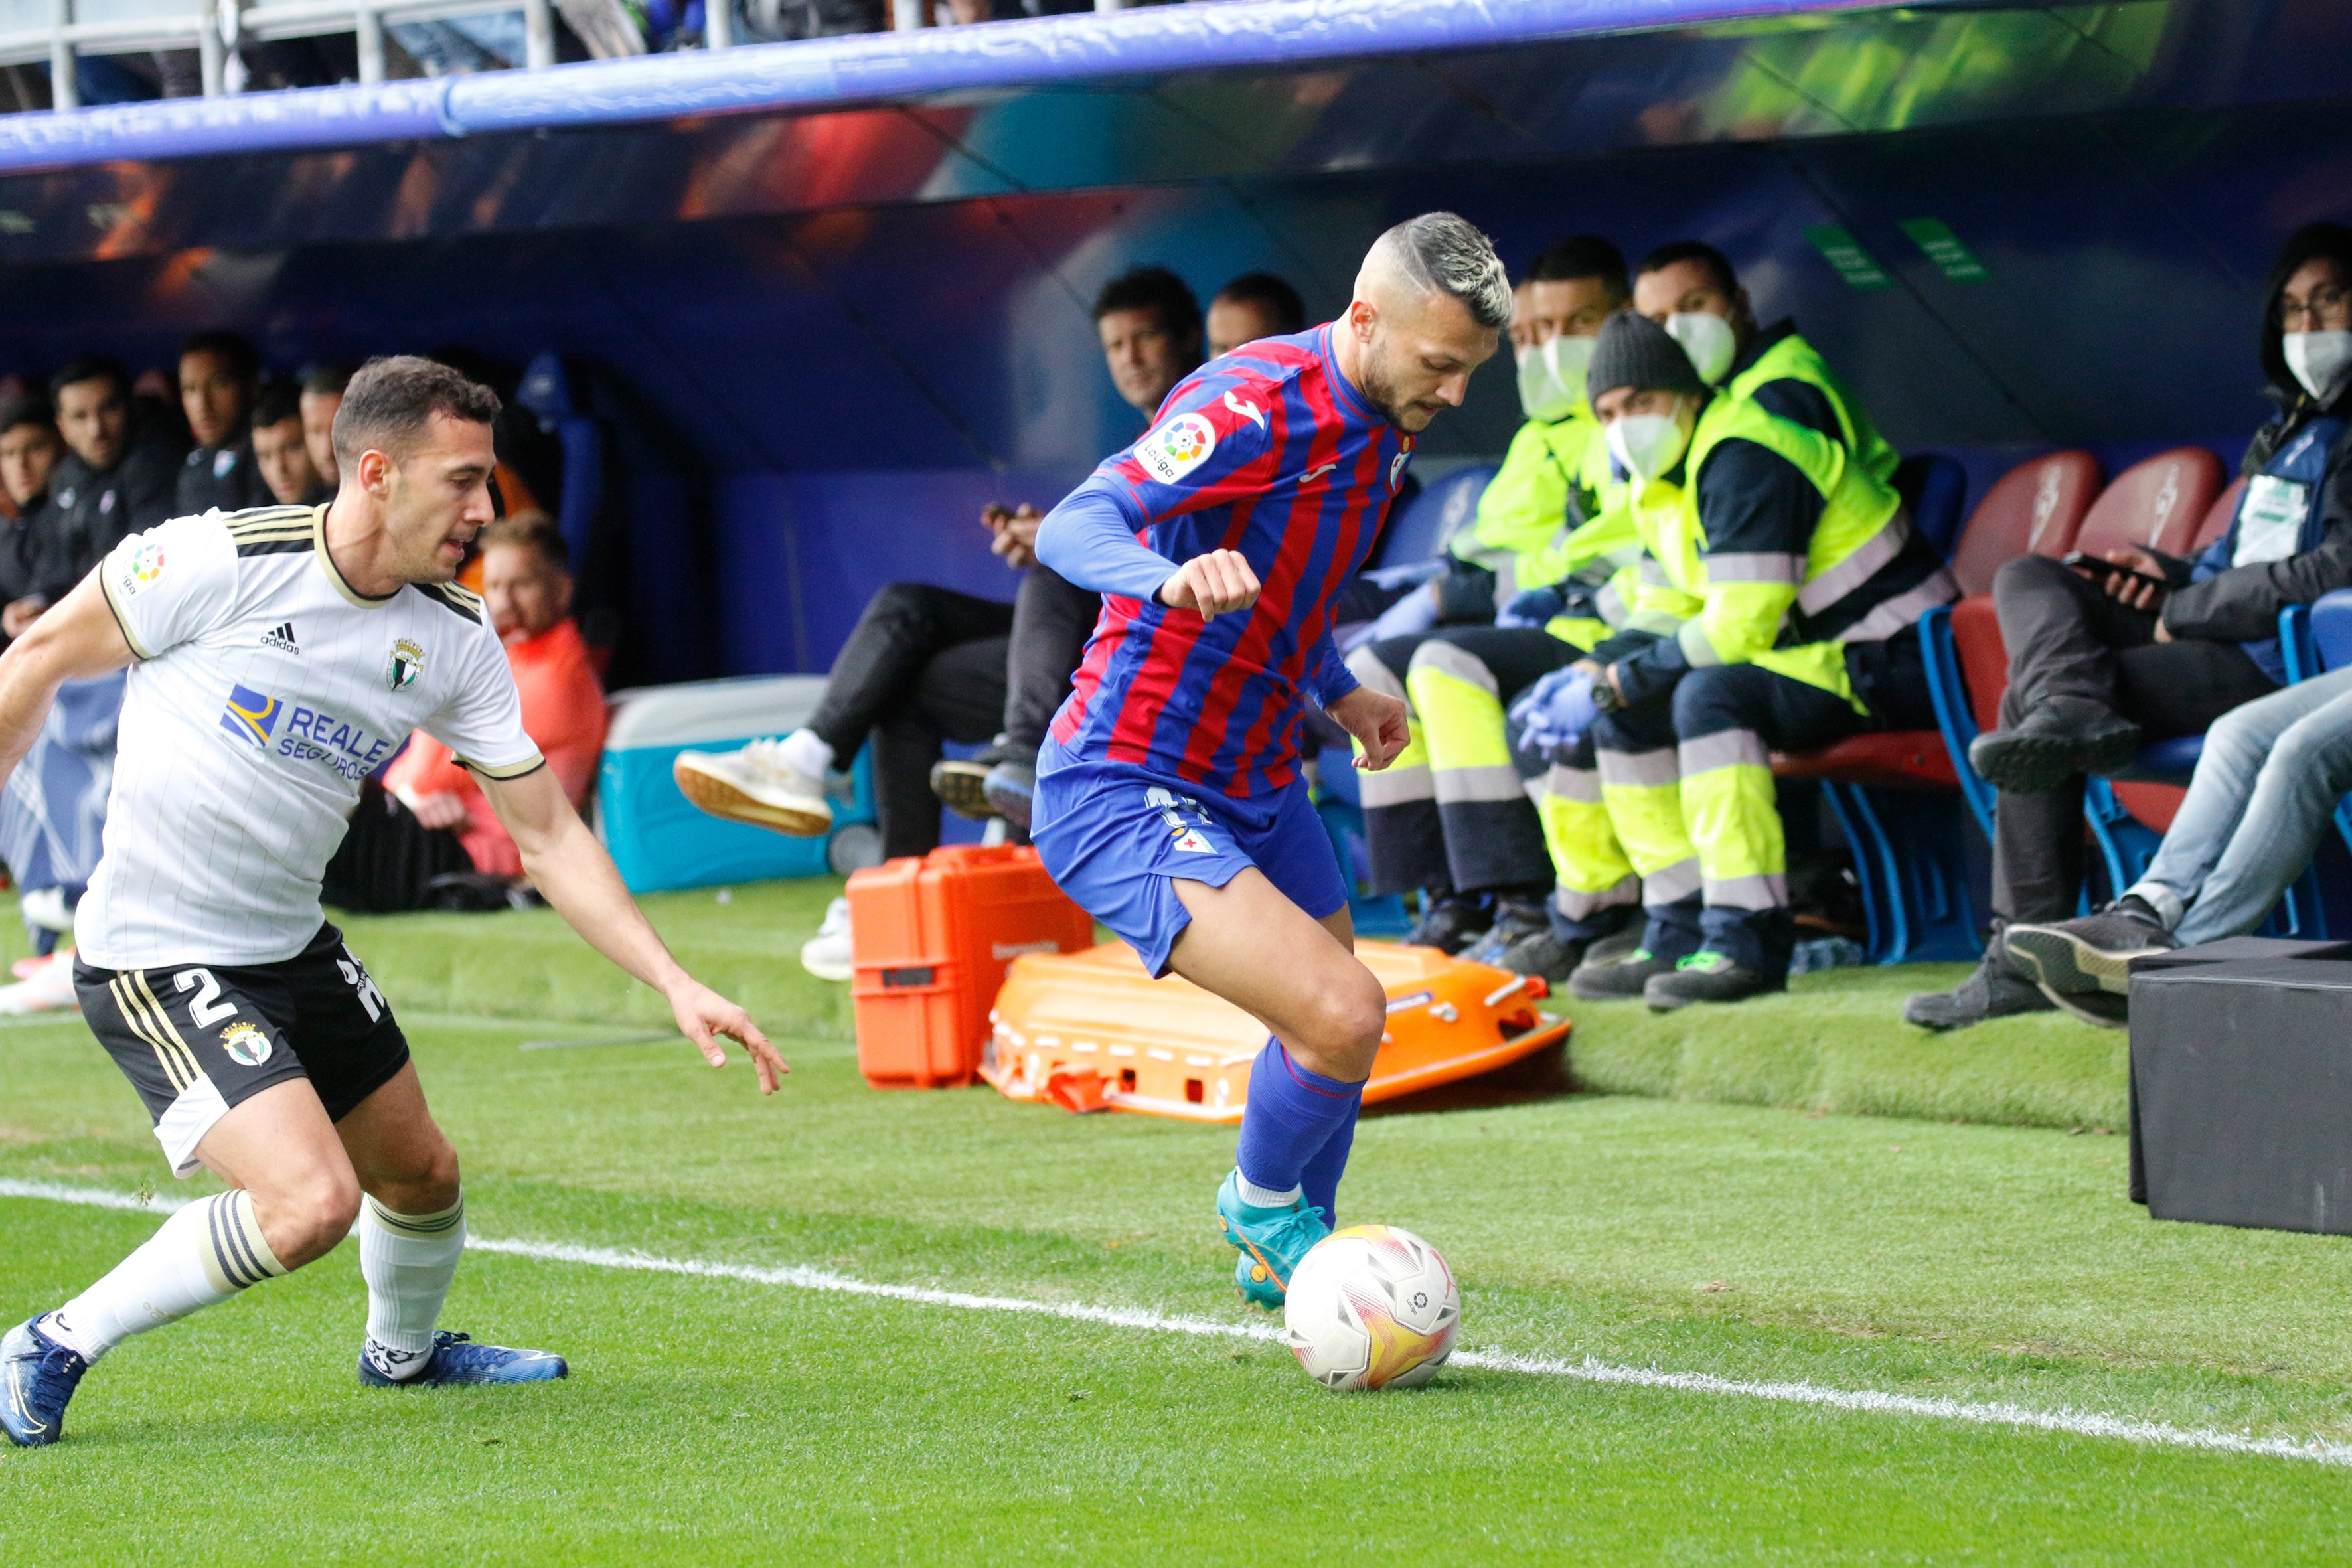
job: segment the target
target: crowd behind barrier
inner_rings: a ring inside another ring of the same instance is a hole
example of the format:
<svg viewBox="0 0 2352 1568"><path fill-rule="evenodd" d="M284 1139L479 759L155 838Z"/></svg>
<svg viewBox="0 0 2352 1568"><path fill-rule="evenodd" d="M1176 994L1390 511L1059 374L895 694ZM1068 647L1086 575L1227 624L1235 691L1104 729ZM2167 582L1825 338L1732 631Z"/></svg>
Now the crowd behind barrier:
<svg viewBox="0 0 2352 1568"><path fill-rule="evenodd" d="M373 18L364 33L352 31L350 16L275 23L269 37L244 37L224 51L185 47L105 53L101 42L84 43L74 58L74 89L67 107L462 74L749 44L785 42L905 28L967 26L1031 17L1183 3L1180 0L725 0L724 28L714 26L710 0L553 0L552 5L404 20ZM0 66L0 112L46 110L58 105L47 62ZM316 36L282 36L310 27Z"/></svg>

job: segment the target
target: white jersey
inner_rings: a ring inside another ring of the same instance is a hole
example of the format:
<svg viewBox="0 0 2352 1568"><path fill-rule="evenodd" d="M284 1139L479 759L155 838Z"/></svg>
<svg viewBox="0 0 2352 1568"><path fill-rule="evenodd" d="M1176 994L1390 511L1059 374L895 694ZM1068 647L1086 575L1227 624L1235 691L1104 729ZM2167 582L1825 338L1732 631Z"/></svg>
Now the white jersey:
<svg viewBox="0 0 2352 1568"><path fill-rule="evenodd" d="M321 925L320 882L367 777L420 727L489 778L519 777L542 763L522 724L519 700L503 648L478 598L454 584L409 585L383 599L362 598L345 582L324 547L325 506L268 508L176 519L121 541L99 567L103 593L138 659L129 675L99 868L76 915L80 958L101 968L122 970L185 963L256 963L299 954Z"/></svg>

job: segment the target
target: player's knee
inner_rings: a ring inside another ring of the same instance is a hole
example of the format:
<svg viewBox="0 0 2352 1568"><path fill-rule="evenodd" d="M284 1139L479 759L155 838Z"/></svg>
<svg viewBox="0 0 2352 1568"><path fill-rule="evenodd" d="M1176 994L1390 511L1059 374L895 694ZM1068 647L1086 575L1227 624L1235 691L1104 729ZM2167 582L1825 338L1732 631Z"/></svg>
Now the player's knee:
<svg viewBox="0 0 2352 1568"><path fill-rule="evenodd" d="M358 1216L362 1194L355 1178L345 1173L320 1178L282 1193L255 1194L255 1213L273 1253L288 1268L298 1268L331 1251L350 1232Z"/></svg>
<svg viewBox="0 0 2352 1568"><path fill-rule="evenodd" d="M1368 1071L1385 1028L1385 993L1369 971L1357 964L1354 974L1320 991L1312 1027L1314 1044L1319 1056L1329 1061Z"/></svg>

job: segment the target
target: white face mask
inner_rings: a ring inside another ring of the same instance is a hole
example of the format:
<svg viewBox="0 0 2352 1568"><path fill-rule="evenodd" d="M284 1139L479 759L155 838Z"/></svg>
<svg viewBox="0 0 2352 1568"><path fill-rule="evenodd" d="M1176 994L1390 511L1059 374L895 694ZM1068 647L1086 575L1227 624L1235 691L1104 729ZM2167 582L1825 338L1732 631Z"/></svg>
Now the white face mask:
<svg viewBox="0 0 2352 1568"><path fill-rule="evenodd" d="M1701 379L1711 386L1718 384L1730 367L1736 353L1736 339L1730 321L1710 312L1674 312L1665 322L1665 331L1681 344Z"/></svg>
<svg viewBox="0 0 2352 1568"><path fill-rule="evenodd" d="M2326 331L2285 333L2283 338L2283 353L2289 370L2310 395L2324 404L2340 385L2348 371L2352 371L2352 330Z"/></svg>
<svg viewBox="0 0 2352 1568"><path fill-rule="evenodd" d="M1581 398L1585 375L1596 340L1592 337L1559 334L1542 345L1529 345L1517 353L1517 388L1524 413L1529 418L1550 423L1565 417Z"/></svg>
<svg viewBox="0 0 2352 1568"><path fill-rule="evenodd" d="M1678 420L1679 402L1675 414L1626 414L1607 426L1606 442L1615 461L1637 480L1646 484L1672 469L1685 451L1687 438Z"/></svg>

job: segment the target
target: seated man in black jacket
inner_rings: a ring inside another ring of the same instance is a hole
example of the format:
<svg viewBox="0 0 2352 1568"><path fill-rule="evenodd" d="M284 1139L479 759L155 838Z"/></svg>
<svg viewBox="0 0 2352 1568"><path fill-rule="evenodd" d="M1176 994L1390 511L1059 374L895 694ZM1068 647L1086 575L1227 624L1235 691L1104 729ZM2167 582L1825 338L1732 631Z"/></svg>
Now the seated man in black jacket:
<svg viewBox="0 0 2352 1568"><path fill-rule="evenodd" d="M1992 883L1993 939L1979 969L1954 992L1912 996L1904 1012L1909 1023L1945 1029L2053 1005L2006 956L2006 926L2064 921L2074 914L2084 879L2084 777L2123 769L2147 742L2202 733L2224 713L2278 689L2285 677L2276 633L2279 611L2352 584L2352 229L2315 223L2293 235L2271 271L2260 342L2261 360L2280 411L2256 433L2241 467L2249 480L2229 532L2192 563L2135 546L2108 552L2107 560L2141 576L2077 571L2036 554L2009 562L1992 588L2011 668L1997 728L1977 738L1969 760L1998 792Z"/></svg>
<svg viewBox="0 0 2352 1568"><path fill-rule="evenodd" d="M28 593L8 605L9 634L17 636L34 615L63 596L121 539L176 516L173 493L183 448L166 410L132 398L130 379L120 363L100 356L73 360L51 380L58 431L68 449L50 475L49 498L39 525L29 538Z"/></svg>
<svg viewBox="0 0 2352 1568"><path fill-rule="evenodd" d="M195 444L187 455L177 480L174 515L199 514L216 508L224 512L272 504L274 500L254 461L249 423L258 379L258 359L251 344L235 332L215 331L196 333L184 344L178 363L178 384L183 409Z"/></svg>

